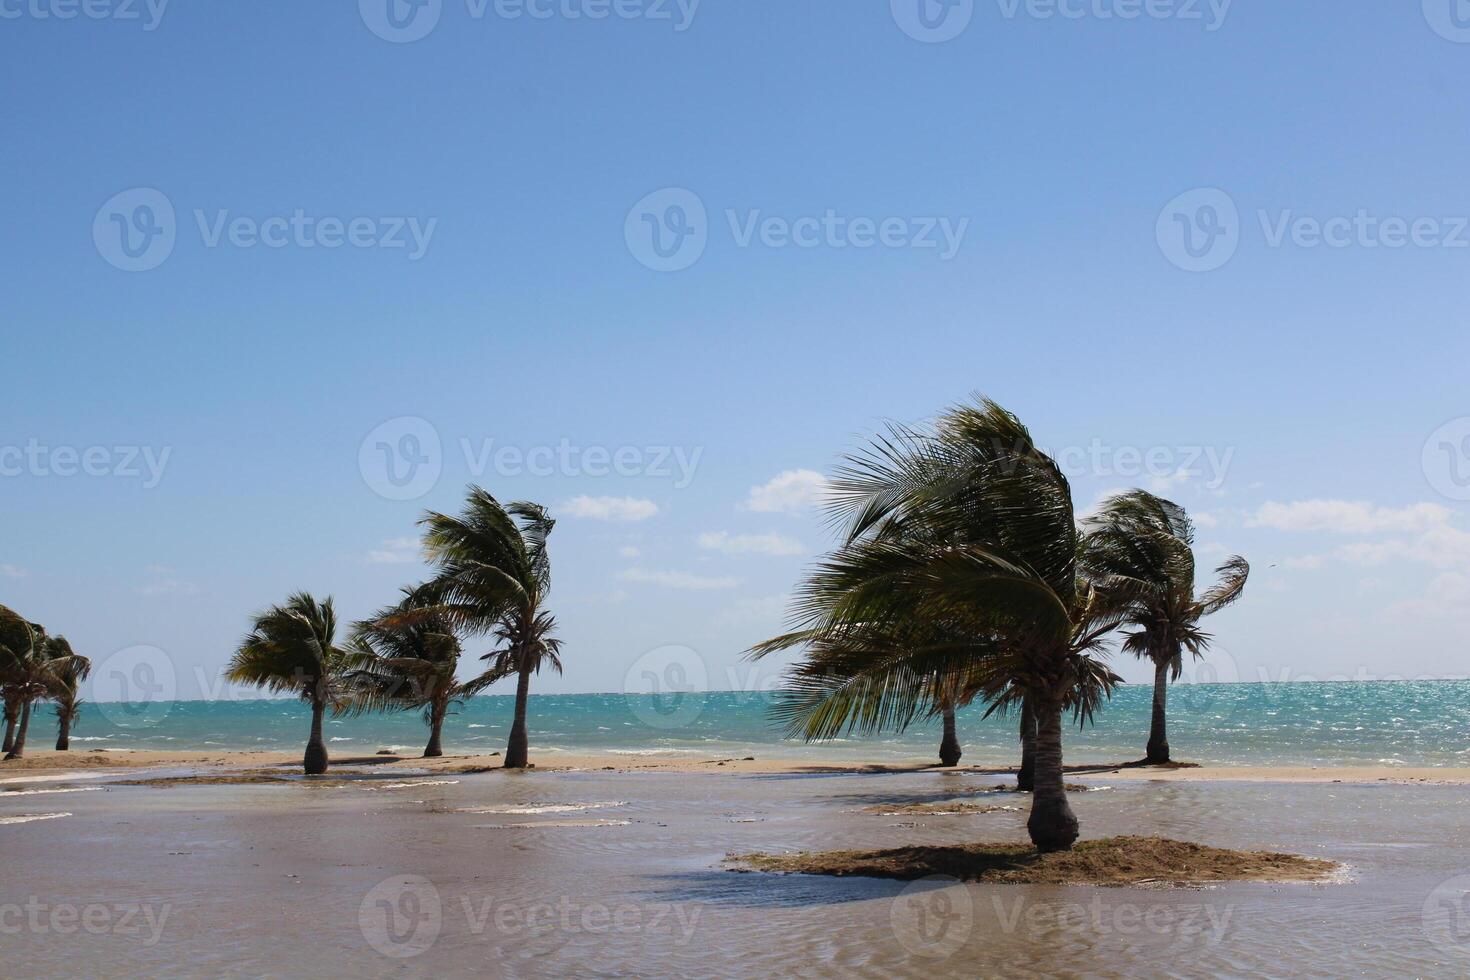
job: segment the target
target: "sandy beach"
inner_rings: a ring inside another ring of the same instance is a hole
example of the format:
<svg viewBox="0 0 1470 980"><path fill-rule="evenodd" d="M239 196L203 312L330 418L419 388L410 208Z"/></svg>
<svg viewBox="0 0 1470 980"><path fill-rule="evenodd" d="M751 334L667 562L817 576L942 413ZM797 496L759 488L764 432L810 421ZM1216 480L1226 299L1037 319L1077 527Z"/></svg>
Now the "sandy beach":
<svg viewBox="0 0 1470 980"><path fill-rule="evenodd" d="M933 764L859 763L838 760L674 755L558 754L538 757L534 771L585 771L750 774L859 774L949 772L1013 776L1013 769L961 765L950 770ZM1067 766L1068 774L1122 780L1181 782L1248 781L1252 782L1470 785L1470 768L1379 766L1183 766L1165 767L1121 764ZM66 751L33 749L23 759L0 763L0 786L13 775L35 771L159 769L171 772L192 770L212 774L275 768L285 777L300 769L300 754L275 751ZM333 766L354 768L368 766L436 773L486 772L501 768L500 753L481 755L448 755L429 759L403 754L344 755L334 759Z"/></svg>
<svg viewBox="0 0 1470 980"><path fill-rule="evenodd" d="M998 769L594 755L539 760L536 770L507 773L493 756L339 756L326 777L304 779L294 753L36 752L0 767L0 843L6 863L0 906L0 962L7 977L49 977L63 961L90 975L286 975L560 977L590 975L925 975L929 976L1152 975L1178 972L1273 975L1288 956L1323 975L1461 975L1470 965L1470 943L1432 913L1454 897L1470 857L1470 774L1462 770L1192 768L1167 771L1081 767L1067 775L1086 844L1136 835L1327 862L1339 870L1323 882L1229 881L1182 887L1108 857L1099 885L1116 871L1132 875L1127 887L1007 881L901 881L875 877L772 873L802 869L801 854L844 850L853 862L900 847L950 855L985 844L1025 852L1028 801ZM774 855L770 871L738 873L733 858ZM1065 861L1094 862L1086 846Z"/></svg>

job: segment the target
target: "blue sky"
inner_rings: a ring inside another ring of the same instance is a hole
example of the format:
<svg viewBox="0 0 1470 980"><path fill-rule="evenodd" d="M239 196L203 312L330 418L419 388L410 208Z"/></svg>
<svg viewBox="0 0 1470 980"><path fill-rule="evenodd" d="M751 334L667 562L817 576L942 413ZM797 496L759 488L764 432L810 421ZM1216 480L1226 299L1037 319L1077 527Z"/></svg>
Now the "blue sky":
<svg viewBox="0 0 1470 980"><path fill-rule="evenodd" d="M1465 393L1470 37L1448 3L1344 4L976 0L949 10L933 0L818 0L433 3L386 20L386 2L153 5L96 0L84 17L63 0L2 0L0 40L8 98L0 150L8 234L0 238L6 362L0 454L0 600L64 633L97 661L141 645L162 651L180 697L208 688L254 611L298 588L336 596L346 617L363 615L424 574L407 539L424 508L454 509L471 479L505 499L538 499L556 511L554 607L564 628L568 675L538 681L538 691L621 690L668 646L692 650L711 687L770 686L738 653L782 626L783 597L830 537L811 505L823 473L886 418L917 421L977 390L998 398L1068 462L1080 511L1114 488L1162 489L1199 514L1202 564L1238 550L1256 565L1246 600L1215 619L1215 674L1247 680L1463 673L1470 600L1470 397ZM429 461L411 500L385 479L379 443Z"/></svg>

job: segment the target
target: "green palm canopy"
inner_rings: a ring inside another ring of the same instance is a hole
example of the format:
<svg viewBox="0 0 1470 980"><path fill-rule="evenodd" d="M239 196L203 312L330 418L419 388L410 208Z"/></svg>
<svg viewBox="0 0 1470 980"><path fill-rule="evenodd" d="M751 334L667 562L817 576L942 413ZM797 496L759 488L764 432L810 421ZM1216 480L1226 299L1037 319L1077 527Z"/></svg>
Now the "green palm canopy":
<svg viewBox="0 0 1470 980"><path fill-rule="evenodd" d="M1171 761L1166 728L1167 684L1182 674L1184 653L1200 659L1209 647L1212 637L1200 628L1200 620L1241 598L1249 573L1249 563L1240 556L1230 556L1216 570L1218 583L1196 595L1193 524L1183 507L1140 489L1112 496L1088 522L1083 561L1088 573L1102 586L1125 601L1125 623L1129 628L1122 649L1154 663L1155 681L1151 727L1145 761L1158 764Z"/></svg>
<svg viewBox="0 0 1470 980"><path fill-rule="evenodd" d="M322 774L328 769L328 757L322 730L324 712L330 708L336 715L352 710L356 693L353 684L354 673L371 667L371 656L365 652L336 644L337 619L332 598L319 601L305 591L291 595L284 605L273 606L255 617L252 626L227 667L225 678L233 682L258 686L272 692L298 696L311 707L311 728L303 762L306 774Z"/></svg>
<svg viewBox="0 0 1470 980"><path fill-rule="evenodd" d="M528 762L527 706L531 676L545 667L561 672L560 640L555 637L556 621L546 608L551 585L548 539L555 523L543 506L523 501L503 505L481 487L470 487L463 512L458 517L430 511L420 522L425 529L423 546L437 574L423 589L428 600L440 606L450 623L467 633L492 636L496 646L480 659L490 661L484 679L493 680L513 673L518 678L514 714L504 762L506 768L525 768Z"/></svg>
<svg viewBox="0 0 1470 980"><path fill-rule="evenodd" d="M1053 459L1036 447L1024 424L991 400L947 410L931 429L894 426L862 452L849 456L832 481L831 514L842 530L842 544L819 563L798 591L793 614L797 630L753 648L755 657L797 645L808 651L776 709L790 731L815 739L849 729L899 728L941 709L944 696L1029 699L1037 721L1036 780L1028 831L1039 850L1068 849L1079 832L1062 781L1061 716L1067 706L1088 714L1116 679L1091 657L1116 621L1102 595L1079 580L1079 538L1068 481Z"/></svg>

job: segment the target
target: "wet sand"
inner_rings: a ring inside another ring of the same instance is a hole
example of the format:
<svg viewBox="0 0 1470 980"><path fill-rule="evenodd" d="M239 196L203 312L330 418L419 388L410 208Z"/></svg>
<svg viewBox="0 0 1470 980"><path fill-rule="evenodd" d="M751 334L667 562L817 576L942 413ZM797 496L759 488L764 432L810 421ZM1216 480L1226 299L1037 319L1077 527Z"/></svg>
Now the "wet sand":
<svg viewBox="0 0 1470 980"><path fill-rule="evenodd" d="M668 755L575 754L561 753L535 755L535 771L584 771L776 774L829 773L868 774L948 771L1005 776L1015 771L1002 767L960 765L952 770L924 763L859 763L814 759ZM1164 767L1122 763L1116 766L1098 765L1067 766L1068 776L1100 776L1112 780L1144 780L1178 782L1229 781L1312 783L1381 783L1470 785L1470 768L1378 766L1200 766ZM299 753L231 751L117 751L99 750L58 752L47 749L28 749L26 758L0 763L0 786L10 777L23 777L30 773L61 770L144 768L193 771L274 770L300 769ZM398 768L435 773L463 773L499 769L503 761L496 755L451 755L430 759L395 754L345 755L332 758L333 766Z"/></svg>
<svg viewBox="0 0 1470 980"><path fill-rule="evenodd" d="M1028 976L1193 974L1279 974L1286 963L1313 975L1464 976L1470 969L1470 941L1456 915L1470 883L1470 788L1461 785L1133 779L1109 772L1068 776L1091 790L1071 797L1087 842L1134 835L1337 862L1348 872L1333 883L1222 882L1199 888L899 880L730 871L730 855L964 849L983 841L1024 847L1027 797L1000 789L994 771L769 767L766 772L637 763L641 768L546 768L526 773L469 770L492 757L338 763L329 779L302 779L292 759L214 754L206 779L271 773L267 782L198 783L167 789L126 783L187 774L201 755L180 753L140 760L162 768L44 768L39 754L22 769L1 769L0 800L0 972L9 977L141 975L564 976L695 975ZM947 803L977 799L988 805L978 812Z"/></svg>

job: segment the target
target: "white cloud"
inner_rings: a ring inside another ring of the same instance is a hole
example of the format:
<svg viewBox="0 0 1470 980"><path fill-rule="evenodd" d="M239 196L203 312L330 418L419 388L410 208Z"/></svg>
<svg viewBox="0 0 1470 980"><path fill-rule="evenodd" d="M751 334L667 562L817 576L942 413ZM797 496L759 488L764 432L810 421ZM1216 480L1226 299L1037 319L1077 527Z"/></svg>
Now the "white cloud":
<svg viewBox="0 0 1470 980"><path fill-rule="evenodd" d="M620 548L618 553L621 557L630 559L640 557L641 553L640 549L635 546L628 545Z"/></svg>
<svg viewBox="0 0 1470 980"><path fill-rule="evenodd" d="M806 550L798 540L774 532L759 534L731 534L725 531L701 533L697 539L698 547L704 550L718 551L728 555L749 554L759 554L775 556L786 556L803 554Z"/></svg>
<svg viewBox="0 0 1470 980"><path fill-rule="evenodd" d="M1341 560L1360 565L1377 565L1394 559L1418 562L1440 568L1446 568L1463 565L1470 566L1470 534L1448 525L1443 525L1431 529L1411 539L1391 539L1373 542L1357 542L1339 547L1335 554Z"/></svg>
<svg viewBox="0 0 1470 980"><path fill-rule="evenodd" d="M765 484L751 488L743 507L750 511L766 513L801 513L820 503L825 497L828 484L826 478L816 471L805 469L784 471Z"/></svg>
<svg viewBox="0 0 1470 980"><path fill-rule="evenodd" d="M620 572L618 578L623 581L637 583L652 584L674 589L700 591L729 589L737 587L740 583L738 579L730 577L708 577L680 571L671 571L649 570L635 567Z"/></svg>
<svg viewBox="0 0 1470 980"><path fill-rule="evenodd" d="M411 536L384 541L380 547L369 552L367 558L368 563L381 564L406 564L420 561L419 541Z"/></svg>
<svg viewBox="0 0 1470 980"><path fill-rule="evenodd" d="M627 497L593 497L584 495L573 498L562 505L561 511L571 517L614 522L639 522L650 518L660 513L656 503L647 499Z"/></svg>
<svg viewBox="0 0 1470 980"><path fill-rule="evenodd" d="M1246 522L1248 527L1262 527L1288 531L1320 531L1349 534L1396 533L1413 533L1445 525L1451 512L1440 504L1422 503L1398 509L1377 507L1365 502L1320 499L1287 503L1269 502L1261 506Z"/></svg>
<svg viewBox="0 0 1470 980"><path fill-rule="evenodd" d="M1191 519L1196 526L1202 528L1217 528L1220 524L1220 518L1217 514L1207 511L1198 511L1190 514Z"/></svg>
<svg viewBox="0 0 1470 980"><path fill-rule="evenodd" d="M1384 612L1390 620L1416 620L1428 618L1470 621L1470 575L1457 572L1448 572L1438 576L1430 583L1423 596L1392 604Z"/></svg>
<svg viewBox="0 0 1470 980"><path fill-rule="evenodd" d="M0 564L0 574L8 578L17 579L26 577L28 573L26 570L11 564Z"/></svg>
<svg viewBox="0 0 1470 980"><path fill-rule="evenodd" d="M1304 556L1282 558L1281 565L1289 569L1300 570L1315 570L1321 568L1326 561L1322 555L1306 555Z"/></svg>

